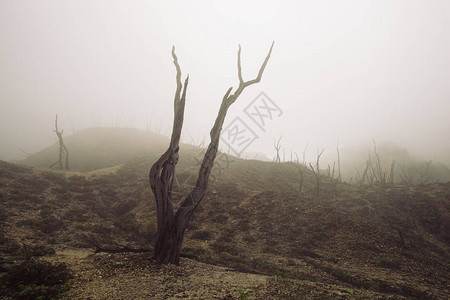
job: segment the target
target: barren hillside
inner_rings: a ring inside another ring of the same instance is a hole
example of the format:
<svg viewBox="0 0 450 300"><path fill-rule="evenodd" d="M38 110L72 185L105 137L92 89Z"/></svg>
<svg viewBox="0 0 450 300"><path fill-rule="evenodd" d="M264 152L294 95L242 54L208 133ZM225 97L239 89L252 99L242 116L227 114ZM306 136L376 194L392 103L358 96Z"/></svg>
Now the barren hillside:
<svg viewBox="0 0 450 300"><path fill-rule="evenodd" d="M113 144L120 134L108 130L84 131L66 141L72 152L74 172L62 172L45 168L55 155L48 149L30 157L26 162L41 167L29 167L4 162L0 162L0 246L3 295L26 298L25 286L12 286L8 271L29 256L42 256L45 261L66 263L73 277L65 285L71 289L64 292L70 298L85 298L100 299L105 297L123 299L146 297L161 298L180 297L225 299L246 297L260 299L287 298L346 298L350 297L385 298L447 298L450 292L448 288L450 264L450 208L449 183L414 186L389 185L353 186L324 176L321 196L317 196L314 175L306 169L303 189L299 193L299 170L291 163L273 163L218 156L209 188L186 233L181 266L159 266L150 257L155 230L155 204L148 183L148 170L164 148L164 143L145 142L148 136L130 135L128 143ZM180 154L175 191L176 203L186 194L195 178L202 149L183 147ZM144 252L106 253L118 249L136 249Z"/></svg>

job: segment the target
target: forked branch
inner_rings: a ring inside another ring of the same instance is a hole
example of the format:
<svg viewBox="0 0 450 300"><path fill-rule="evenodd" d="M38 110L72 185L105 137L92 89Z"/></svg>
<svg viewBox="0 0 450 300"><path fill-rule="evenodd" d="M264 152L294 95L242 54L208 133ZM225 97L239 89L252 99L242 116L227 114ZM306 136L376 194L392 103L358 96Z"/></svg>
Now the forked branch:
<svg viewBox="0 0 450 300"><path fill-rule="evenodd" d="M260 69L256 78L251 80L245 81L242 76L241 57L241 47L239 44L238 55L238 71L239 85L233 95L229 95L231 91L232 87L228 90L224 98L225 99L227 99L228 105L228 106L232 104L239 96L245 88L253 84L258 83L259 83L261 79L265 69L270 57L274 44L274 42L272 42L270 49L263 63L260 68Z"/></svg>

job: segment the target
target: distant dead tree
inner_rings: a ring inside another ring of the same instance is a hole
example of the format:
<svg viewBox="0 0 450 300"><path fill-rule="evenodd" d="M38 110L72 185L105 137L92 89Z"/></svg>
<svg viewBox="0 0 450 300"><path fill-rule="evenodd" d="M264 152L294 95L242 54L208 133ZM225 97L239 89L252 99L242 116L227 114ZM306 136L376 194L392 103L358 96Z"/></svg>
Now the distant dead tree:
<svg viewBox="0 0 450 300"><path fill-rule="evenodd" d="M69 168L69 153L67 148L64 143L62 135L63 135L63 130L59 131L58 126L58 116L56 113L55 122L55 127L54 131L56 134L58 138L59 146L59 155L58 160L49 166L51 169L54 165L59 164L60 169L62 170L65 168L68 172ZM63 166L63 160L65 160L64 168Z"/></svg>
<svg viewBox="0 0 450 300"><path fill-rule="evenodd" d="M375 158L373 161L371 154L371 151L369 151L368 158L366 161L366 166L362 174L362 176L356 168L356 181L361 185L367 184L370 185L377 183L383 187L387 182L387 178L386 174L383 170L379 153L378 154L376 143L373 139L374 146L373 150ZM395 165L394 161L391 166L392 177L389 177L389 181L393 180L393 169Z"/></svg>
<svg viewBox="0 0 450 300"><path fill-rule="evenodd" d="M165 264L169 263L179 265L179 255L185 231L189 221L205 194L208 184L208 180L218 151L220 135L228 109L239 97L245 88L260 81L271 54L274 43L273 42L255 80L243 81L241 66L241 47L239 46L237 62L239 85L235 92L231 95L232 87L227 90L224 96L214 124L210 132L211 140L202 161L195 186L174 213L174 206L172 198L172 187L175 169L179 156L179 144L183 123L186 95L189 78L187 75L183 86L181 79L181 71L174 47L172 51L173 62L176 68L176 80L177 86L174 101L174 117L173 126L169 148L152 166L149 173L150 186L155 197L157 208L157 232L154 250L154 258L159 262Z"/></svg>
<svg viewBox="0 0 450 300"><path fill-rule="evenodd" d="M369 172L372 168L371 169L372 164L371 155L369 150L368 160L367 158L366 162L366 166L361 176L356 168L356 180L360 185L364 185L366 181L371 182L372 179L373 181L373 175L371 179L369 179Z"/></svg>
<svg viewBox="0 0 450 300"><path fill-rule="evenodd" d="M408 174L410 173L405 170L404 162L402 165L399 165L402 172L402 173L400 176L402 183L408 187L413 185L414 183L414 179L416 174Z"/></svg>
<svg viewBox="0 0 450 300"><path fill-rule="evenodd" d="M276 151L276 156L273 161L276 163L280 163L281 161L280 155L281 143L282 135L280 135L280 137L276 143L274 138L274 147Z"/></svg>
<svg viewBox="0 0 450 300"><path fill-rule="evenodd" d="M320 153L318 152L316 163L316 171L310 162L309 165L313 173L316 178L317 186L317 195L320 196L320 168L319 164L320 158L324 151L324 149L322 149L322 151Z"/></svg>
<svg viewBox="0 0 450 300"><path fill-rule="evenodd" d="M431 178L431 170L430 166L432 162L433 161L428 161L426 164L425 169L419 173L419 184L424 184L428 182Z"/></svg>
<svg viewBox="0 0 450 300"><path fill-rule="evenodd" d="M334 179L335 169L336 162L333 162L333 164L332 169L329 163L328 166L328 170L327 168L328 177L331 177L329 178Z"/></svg>
<svg viewBox="0 0 450 300"><path fill-rule="evenodd" d="M294 164L294 165L297 169L299 172L300 177L299 182L299 189L298 187L299 192L302 192L303 185L304 179L304 173L303 171L304 165L300 163L299 158L296 152L294 152L295 156L296 156L296 160Z"/></svg>
<svg viewBox="0 0 450 300"><path fill-rule="evenodd" d="M306 165L306 152L309 145L309 143L307 143L307 145L305 147L304 151L302 153L302 164L305 165Z"/></svg>
<svg viewBox="0 0 450 300"><path fill-rule="evenodd" d="M376 168L372 169L376 182L382 184L380 185L384 185L386 182L386 174L382 172L381 162L380 160L379 153L378 155L376 144L374 139L373 141L374 145L375 163L375 167Z"/></svg>
<svg viewBox="0 0 450 300"><path fill-rule="evenodd" d="M339 142L338 141L337 146L336 150L337 148L338 168L338 173L337 178L339 182L342 182L341 172L340 157L339 146Z"/></svg>
<svg viewBox="0 0 450 300"><path fill-rule="evenodd" d="M205 137L200 141L200 137L199 139L198 137L196 141L188 132L188 134L190 138L190 142L187 143L195 147L202 148L204 147Z"/></svg>
<svg viewBox="0 0 450 300"><path fill-rule="evenodd" d="M412 165L409 169L409 170L405 167L404 163L401 165L399 165L401 172L400 177L402 181L402 183L408 187L413 185L416 184L424 184L428 182L430 180L431 176L431 171L430 166L432 162L433 161L428 161L423 168L423 170L420 170L420 166L413 167Z"/></svg>
<svg viewBox="0 0 450 300"><path fill-rule="evenodd" d="M301 163L298 155L295 151L294 153L296 157L295 167L296 167L299 172L300 177L299 184L299 192L301 192L303 187L304 179L304 169L306 166L306 161L305 155L306 157L306 151L308 147L308 143L305 147L303 152L302 153L302 161Z"/></svg>
<svg viewBox="0 0 450 300"><path fill-rule="evenodd" d="M392 160L390 169L389 182L390 185L394 185L395 183L395 175L394 171L396 162L396 160Z"/></svg>

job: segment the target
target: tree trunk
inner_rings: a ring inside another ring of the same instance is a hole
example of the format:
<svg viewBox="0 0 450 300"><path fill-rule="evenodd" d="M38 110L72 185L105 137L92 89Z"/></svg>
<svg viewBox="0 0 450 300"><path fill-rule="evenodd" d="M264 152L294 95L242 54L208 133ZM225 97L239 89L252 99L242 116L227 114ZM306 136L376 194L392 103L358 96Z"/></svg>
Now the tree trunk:
<svg viewBox="0 0 450 300"><path fill-rule="evenodd" d="M171 263L179 266L179 256L183 238L184 229L182 234L178 230L173 217L159 227L154 250L154 258L159 262L166 264Z"/></svg>

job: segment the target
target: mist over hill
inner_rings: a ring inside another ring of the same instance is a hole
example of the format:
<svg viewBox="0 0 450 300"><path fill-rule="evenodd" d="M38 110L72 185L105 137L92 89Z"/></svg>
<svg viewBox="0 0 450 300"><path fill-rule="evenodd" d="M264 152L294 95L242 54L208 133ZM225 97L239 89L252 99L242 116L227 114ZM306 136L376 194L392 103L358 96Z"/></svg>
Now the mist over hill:
<svg viewBox="0 0 450 300"><path fill-rule="evenodd" d="M123 164L138 157L146 157L150 161L167 149L169 138L165 136L148 131L130 128L119 128L115 127L105 128L100 127L85 129L64 138L65 143L69 151L71 169L81 171L89 171ZM450 170L447 165L440 162L412 156L408 151L392 142L385 142L375 146L380 162L381 171L387 178L390 174L390 169L394 160L394 183L404 183L408 181L415 183L450 182ZM353 148L345 147L340 150L341 175L343 181L357 183L367 167L368 159L374 166L377 158L374 145L367 145ZM54 144L17 162L30 166L47 168L57 161L59 148L58 144ZM338 173L338 166L337 153L325 153L321 167L322 173L336 178ZM206 146L205 142L195 145L193 141L190 143L183 143L180 148L181 153L186 152L195 152L199 159ZM244 159L267 161L274 160L260 153L252 152L243 152L240 157ZM290 157L282 156L282 161L296 161L296 157ZM235 157L230 154L225 154L230 157ZM301 156L298 162L302 163Z"/></svg>
<svg viewBox="0 0 450 300"><path fill-rule="evenodd" d="M86 171L115 166L124 163L137 156L152 152L163 152L167 146L168 138L148 131L126 128L92 128L85 129L64 138L65 144L69 150L70 162L71 169L76 170L86 170ZM57 143L29 156L19 162L26 165L38 167L48 167L55 162L58 158L59 145Z"/></svg>
<svg viewBox="0 0 450 300"><path fill-rule="evenodd" d="M418 157L410 154L408 150L392 142L383 142L378 145L367 145L364 147L360 146L353 149L347 148L342 149L341 153L342 165L342 176L347 181L357 182L359 178L366 168L369 159L374 165L378 155L382 172L389 176L390 170L394 162L394 182L399 183L403 183L409 179L417 183L445 182L450 181L450 169L445 163L425 157Z"/></svg>

